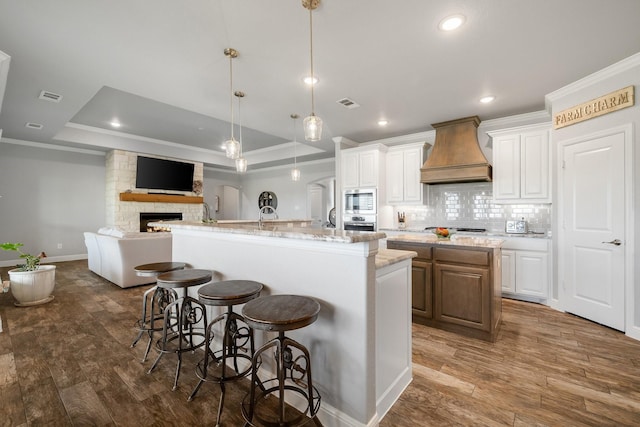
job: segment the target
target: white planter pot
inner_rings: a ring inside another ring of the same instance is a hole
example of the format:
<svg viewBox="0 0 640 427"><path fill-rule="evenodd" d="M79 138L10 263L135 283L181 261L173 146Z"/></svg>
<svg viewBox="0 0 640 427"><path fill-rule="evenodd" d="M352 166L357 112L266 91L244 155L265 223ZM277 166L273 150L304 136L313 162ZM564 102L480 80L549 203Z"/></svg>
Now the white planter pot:
<svg viewBox="0 0 640 427"><path fill-rule="evenodd" d="M37 270L31 271L20 271L20 269L13 269L8 272L11 284L10 287L12 294L17 301L16 306L32 306L47 303L55 298L51 295L55 285L55 265L40 265Z"/></svg>

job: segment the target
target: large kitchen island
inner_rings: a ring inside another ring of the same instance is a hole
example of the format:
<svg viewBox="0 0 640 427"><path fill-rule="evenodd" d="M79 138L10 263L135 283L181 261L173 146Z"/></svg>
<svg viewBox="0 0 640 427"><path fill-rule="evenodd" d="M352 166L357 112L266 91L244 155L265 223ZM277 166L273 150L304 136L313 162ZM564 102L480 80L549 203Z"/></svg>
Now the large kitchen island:
<svg viewBox="0 0 640 427"><path fill-rule="evenodd" d="M412 304L413 322L493 342L497 337L501 316L501 247L504 240L482 237L455 236L445 239L441 239L432 234L408 234L387 238L387 247L392 249L414 251L418 254L412 260Z"/></svg>
<svg viewBox="0 0 640 427"><path fill-rule="evenodd" d="M173 260L187 262L189 267L213 270L214 281L238 279L255 280L266 285L262 294L299 294L313 297L321 304L321 311L316 322L304 328L286 333L308 348L311 353L313 380L322 398L319 417L324 426L375 426L411 381L411 258L417 254L409 251L378 250L378 240L385 237L385 233L317 229L277 224L206 223L175 221L161 224L171 229ZM260 345L273 337L272 333L256 331L256 344ZM292 397L289 403L299 407L304 407ZM195 297L197 287L188 291Z"/></svg>

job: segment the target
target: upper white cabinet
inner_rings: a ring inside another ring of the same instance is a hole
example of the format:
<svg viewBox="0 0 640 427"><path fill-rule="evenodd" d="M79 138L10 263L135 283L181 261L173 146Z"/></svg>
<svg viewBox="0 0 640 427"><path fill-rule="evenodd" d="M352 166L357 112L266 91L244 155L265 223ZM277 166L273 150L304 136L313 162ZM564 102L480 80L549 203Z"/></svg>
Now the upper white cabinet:
<svg viewBox="0 0 640 427"><path fill-rule="evenodd" d="M550 124L544 124L487 132L493 142L493 197L495 202L502 203L551 203L550 168L550 144L549 140Z"/></svg>
<svg viewBox="0 0 640 427"><path fill-rule="evenodd" d="M387 203L391 204L408 203L423 203L423 185L420 181L420 169L423 163L424 144L420 143L390 148L386 156L386 185Z"/></svg>
<svg viewBox="0 0 640 427"><path fill-rule="evenodd" d="M385 165L385 150L381 149L381 146L373 146L369 147L365 147L349 149L342 151L342 157L341 161L342 167L342 180L344 189L359 188L379 188L382 183L380 177L384 177Z"/></svg>

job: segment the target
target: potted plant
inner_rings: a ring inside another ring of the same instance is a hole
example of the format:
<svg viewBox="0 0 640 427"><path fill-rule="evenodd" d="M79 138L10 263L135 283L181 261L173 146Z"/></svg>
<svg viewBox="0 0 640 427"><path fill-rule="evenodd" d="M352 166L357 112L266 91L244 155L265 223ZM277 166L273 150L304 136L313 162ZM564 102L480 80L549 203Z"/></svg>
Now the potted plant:
<svg viewBox="0 0 640 427"><path fill-rule="evenodd" d="M18 264L15 269L9 270L10 286L13 296L18 301L15 306L29 306L43 304L50 301L54 298L51 294L55 285L55 265L40 265L41 259L47 255L43 252L36 256L23 252L20 248L24 245L21 243L1 243L0 248L4 250L17 252L22 259L24 259L24 264Z"/></svg>

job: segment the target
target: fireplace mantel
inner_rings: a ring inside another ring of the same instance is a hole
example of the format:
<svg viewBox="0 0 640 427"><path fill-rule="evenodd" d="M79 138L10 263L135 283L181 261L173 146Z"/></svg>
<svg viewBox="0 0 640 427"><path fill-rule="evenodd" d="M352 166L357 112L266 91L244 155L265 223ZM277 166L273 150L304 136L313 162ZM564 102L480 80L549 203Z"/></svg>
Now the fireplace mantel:
<svg viewBox="0 0 640 427"><path fill-rule="evenodd" d="M199 196L187 196L167 194L156 194L134 193L119 193L119 201L146 202L171 203L196 204L202 204L204 201L203 197Z"/></svg>

